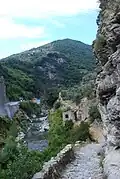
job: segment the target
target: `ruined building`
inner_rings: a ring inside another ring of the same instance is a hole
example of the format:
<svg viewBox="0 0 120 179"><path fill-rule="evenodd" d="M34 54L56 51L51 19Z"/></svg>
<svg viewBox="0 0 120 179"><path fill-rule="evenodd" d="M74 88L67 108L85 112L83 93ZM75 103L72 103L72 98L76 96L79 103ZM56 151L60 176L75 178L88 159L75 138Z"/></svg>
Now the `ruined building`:
<svg viewBox="0 0 120 179"><path fill-rule="evenodd" d="M78 122L79 120L79 122L83 121L87 121L89 118L89 111L90 103L88 99L87 98L83 98L81 101L81 103L77 106L72 105L74 104L69 105L66 103L64 103L63 116L63 121L70 121L72 120L74 122Z"/></svg>

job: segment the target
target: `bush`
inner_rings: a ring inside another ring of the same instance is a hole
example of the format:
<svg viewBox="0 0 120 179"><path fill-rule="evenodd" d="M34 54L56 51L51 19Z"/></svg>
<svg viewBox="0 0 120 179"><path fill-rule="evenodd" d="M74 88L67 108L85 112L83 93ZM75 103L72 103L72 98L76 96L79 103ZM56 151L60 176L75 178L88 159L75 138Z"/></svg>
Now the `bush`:
<svg viewBox="0 0 120 179"><path fill-rule="evenodd" d="M52 89L49 89L45 92L47 93L45 97L47 99L45 100L49 108L52 108L54 104L58 98L59 93L59 89L55 88L50 88Z"/></svg>
<svg viewBox="0 0 120 179"><path fill-rule="evenodd" d="M37 104L30 101L24 101L26 102L21 102L20 104L20 108L27 113L28 116L31 116L32 114L36 114L34 115L39 116L41 112L41 106Z"/></svg>
<svg viewBox="0 0 120 179"><path fill-rule="evenodd" d="M85 141L90 138L89 129L90 126L89 125L87 122L83 122L83 120L80 125L81 126L76 126L76 127L72 129L70 139L72 142L73 143L75 143L77 141Z"/></svg>
<svg viewBox="0 0 120 179"><path fill-rule="evenodd" d="M46 156L40 152L34 151L28 151L28 150L23 144L19 142L18 144L16 141L16 127L14 122L13 125L11 125L10 131L9 131L7 139L5 140L5 144L3 149L1 150L0 157L0 179L11 179L15 178L20 179L28 179L32 178L33 174L41 169Z"/></svg>
<svg viewBox="0 0 120 179"><path fill-rule="evenodd" d="M0 148L3 144L4 146L4 141L7 136L9 130L12 122L11 121L11 120L6 117L0 117Z"/></svg>
<svg viewBox="0 0 120 179"><path fill-rule="evenodd" d="M97 38L94 44L94 48L96 52L102 49L102 47L103 49L106 44L106 41L104 35L100 34Z"/></svg>
<svg viewBox="0 0 120 179"><path fill-rule="evenodd" d="M59 109L61 105L60 101L56 101L54 104L54 108L55 110Z"/></svg>
<svg viewBox="0 0 120 179"><path fill-rule="evenodd" d="M81 95L77 94L75 97L75 100L74 100L77 106L78 105L79 105L81 101L82 98Z"/></svg>
<svg viewBox="0 0 120 179"><path fill-rule="evenodd" d="M43 154L39 152L31 152L27 150L28 149L23 146L19 147L21 148L15 147L15 150L13 150L14 148L14 146L11 146L11 152L12 158L9 158L9 161L7 163L6 168L2 166L2 168L0 172L0 178L3 179L11 179L15 178L20 179L31 179L34 173L40 171L38 170L42 169L43 161ZM15 143L14 141L13 144ZM8 155L8 152L7 153Z"/></svg>
<svg viewBox="0 0 120 179"><path fill-rule="evenodd" d="M49 144L53 149L53 151L56 147L57 151L58 151L63 147L69 143L74 143L79 140L84 141L90 137L89 132L89 124L87 123L81 122L81 125L76 127L75 128L72 121L66 121L64 126L64 123L62 119L62 112L60 109L51 115L50 116L50 125L51 123L49 134Z"/></svg>
<svg viewBox="0 0 120 179"><path fill-rule="evenodd" d="M91 122L94 122L95 119L100 120L101 120L101 116L97 107L98 106L92 105L94 106L91 106L89 110L89 114Z"/></svg>

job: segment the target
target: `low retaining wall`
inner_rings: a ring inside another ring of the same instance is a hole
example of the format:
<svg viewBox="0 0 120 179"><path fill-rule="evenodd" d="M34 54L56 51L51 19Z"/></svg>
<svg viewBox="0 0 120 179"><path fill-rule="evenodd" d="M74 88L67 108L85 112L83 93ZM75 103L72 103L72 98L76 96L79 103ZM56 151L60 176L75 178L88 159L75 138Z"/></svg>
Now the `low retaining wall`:
<svg viewBox="0 0 120 179"><path fill-rule="evenodd" d="M75 158L74 154L74 150L72 145L70 144L68 145L64 148L64 149L59 152L61 153L58 153L56 157L52 158L51 159L51 160L45 163L41 172L35 174L32 179L58 179L60 176L60 174L64 167L69 163Z"/></svg>

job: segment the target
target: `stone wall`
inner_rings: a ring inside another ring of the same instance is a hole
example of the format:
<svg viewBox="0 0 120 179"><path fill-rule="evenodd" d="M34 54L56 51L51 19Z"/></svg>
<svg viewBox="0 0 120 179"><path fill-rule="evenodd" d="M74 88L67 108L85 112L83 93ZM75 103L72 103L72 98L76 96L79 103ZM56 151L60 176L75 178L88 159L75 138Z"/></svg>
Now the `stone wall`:
<svg viewBox="0 0 120 179"><path fill-rule="evenodd" d="M19 110L19 102L11 102L7 103L6 90L5 81L4 83L4 79L2 76L0 79L0 116L8 116L9 118L13 118L14 114Z"/></svg>
<svg viewBox="0 0 120 179"><path fill-rule="evenodd" d="M8 103L7 103L4 105L5 107L4 106L7 116L12 119L13 118L15 114L19 109L20 102L10 102Z"/></svg>
<svg viewBox="0 0 120 179"><path fill-rule="evenodd" d="M60 150L60 154L59 152L56 157L52 158L51 159L51 160L45 163L41 172L35 174L32 179L58 179L60 178L60 174L64 167L69 163L76 157L74 157L74 153L73 146L71 144L67 145L61 152Z"/></svg>
<svg viewBox="0 0 120 179"><path fill-rule="evenodd" d="M107 144L104 163L104 170L105 174L108 178L109 179L119 179L120 177L120 170L119 172L120 164L120 110L120 0L100 0L100 12L99 16L98 21L99 26L96 40L94 44L94 51L96 56L99 61L99 63L101 66L101 71L98 76L97 81L97 94L99 101L99 108L103 122L104 128L104 133L106 136L106 144Z"/></svg>
<svg viewBox="0 0 120 179"><path fill-rule="evenodd" d="M80 105L79 103L79 107L77 113L77 117L79 121L86 121L84 120L89 119L89 110L90 104L91 104L89 100L85 97L85 98L82 99Z"/></svg>
<svg viewBox="0 0 120 179"><path fill-rule="evenodd" d="M69 111L64 111L63 114L63 119L64 123L66 121L71 121L75 122L75 115L73 111L71 110L67 110Z"/></svg>
<svg viewBox="0 0 120 179"><path fill-rule="evenodd" d="M6 101L6 90L4 82L4 78L2 76L0 79L0 114L1 116L5 116L6 115L6 111L5 110L4 105Z"/></svg>

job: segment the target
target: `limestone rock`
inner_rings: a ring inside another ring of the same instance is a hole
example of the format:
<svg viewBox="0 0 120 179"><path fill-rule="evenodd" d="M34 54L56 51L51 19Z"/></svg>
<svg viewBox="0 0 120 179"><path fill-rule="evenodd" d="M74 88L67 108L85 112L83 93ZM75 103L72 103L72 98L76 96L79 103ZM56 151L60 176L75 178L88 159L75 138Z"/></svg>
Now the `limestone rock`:
<svg viewBox="0 0 120 179"><path fill-rule="evenodd" d="M101 8L99 16L100 18L99 22L99 26L96 43L94 45L94 51L97 58L102 66L102 70L98 76L97 81L97 96L99 100L99 111L100 111L103 122L104 128L104 133L106 137L107 146L106 150L107 152L105 158L104 168L105 174L108 178L109 179L116 179L120 178L120 162L119 164L120 158L120 154L119 150L115 150L115 149L120 147L120 0L100 0L100 8ZM102 41L101 42L99 38L101 35L102 39Z"/></svg>
<svg viewBox="0 0 120 179"><path fill-rule="evenodd" d="M113 150L109 152L104 161L104 167L105 175L110 179L120 179L120 150Z"/></svg>

